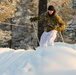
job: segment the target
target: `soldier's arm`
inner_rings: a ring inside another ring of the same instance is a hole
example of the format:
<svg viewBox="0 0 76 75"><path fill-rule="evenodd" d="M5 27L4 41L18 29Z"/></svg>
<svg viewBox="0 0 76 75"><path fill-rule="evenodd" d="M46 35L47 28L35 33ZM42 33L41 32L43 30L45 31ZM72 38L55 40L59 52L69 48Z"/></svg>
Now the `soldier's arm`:
<svg viewBox="0 0 76 75"><path fill-rule="evenodd" d="M58 14L56 14L56 15L58 22L59 25L58 30L63 30L66 26L66 24Z"/></svg>
<svg viewBox="0 0 76 75"><path fill-rule="evenodd" d="M29 21L34 22L38 20L38 17L33 17L29 19L31 20Z"/></svg>
<svg viewBox="0 0 76 75"><path fill-rule="evenodd" d="M31 23L32 22L39 21L44 21L44 12L43 14L39 15L41 16L35 17L30 18Z"/></svg>

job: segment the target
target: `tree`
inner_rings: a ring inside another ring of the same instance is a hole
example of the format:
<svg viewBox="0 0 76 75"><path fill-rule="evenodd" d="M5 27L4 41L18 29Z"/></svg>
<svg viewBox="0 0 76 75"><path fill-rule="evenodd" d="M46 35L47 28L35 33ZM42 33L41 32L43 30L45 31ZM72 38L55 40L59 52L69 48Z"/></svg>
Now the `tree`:
<svg viewBox="0 0 76 75"><path fill-rule="evenodd" d="M16 3L20 0L1 0L0 3L0 22L6 21L4 20L8 18L9 18L11 23L13 22L11 20L14 15L14 14L16 10ZM10 49L12 45L12 38L9 42L10 44ZM12 25L10 25L10 29L12 33ZM5 24L6 24L6 23L5 22Z"/></svg>
<svg viewBox="0 0 76 75"><path fill-rule="evenodd" d="M39 0L39 9L38 16L39 16L43 13L47 11L47 0ZM43 24L40 22L38 22L38 37L40 41L40 38L43 32Z"/></svg>
<svg viewBox="0 0 76 75"><path fill-rule="evenodd" d="M20 0L1 0L0 3L0 22L4 21L5 19L13 17L14 13L16 10L16 3Z"/></svg>

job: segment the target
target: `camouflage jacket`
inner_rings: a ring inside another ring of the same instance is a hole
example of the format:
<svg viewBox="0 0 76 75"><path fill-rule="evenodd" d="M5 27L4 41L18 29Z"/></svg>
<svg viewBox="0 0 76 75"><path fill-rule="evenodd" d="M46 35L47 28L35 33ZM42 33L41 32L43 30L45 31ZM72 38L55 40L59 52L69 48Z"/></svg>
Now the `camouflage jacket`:
<svg viewBox="0 0 76 75"><path fill-rule="evenodd" d="M59 30L57 31L62 30L66 27L66 25L65 23L60 16L56 13L52 16L49 16L47 12L45 13L44 13L39 17L39 21L41 21L43 23L44 27L44 31L48 31L46 32L53 30Z"/></svg>

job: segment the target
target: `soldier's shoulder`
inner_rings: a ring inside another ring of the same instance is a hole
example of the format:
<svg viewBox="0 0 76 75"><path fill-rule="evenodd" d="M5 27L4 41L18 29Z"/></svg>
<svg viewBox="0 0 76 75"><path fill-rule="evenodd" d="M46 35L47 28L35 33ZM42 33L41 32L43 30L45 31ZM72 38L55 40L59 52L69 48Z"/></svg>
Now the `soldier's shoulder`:
<svg viewBox="0 0 76 75"><path fill-rule="evenodd" d="M55 13L55 17L59 19L60 18L61 18L59 14L57 13Z"/></svg>
<svg viewBox="0 0 76 75"><path fill-rule="evenodd" d="M55 13L55 16L59 16L58 13Z"/></svg>

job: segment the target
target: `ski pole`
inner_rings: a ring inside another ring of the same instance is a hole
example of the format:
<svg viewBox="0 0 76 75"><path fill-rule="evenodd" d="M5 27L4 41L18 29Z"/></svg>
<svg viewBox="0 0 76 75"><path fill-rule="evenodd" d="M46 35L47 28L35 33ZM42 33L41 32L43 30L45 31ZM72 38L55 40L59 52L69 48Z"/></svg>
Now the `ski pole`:
<svg viewBox="0 0 76 75"><path fill-rule="evenodd" d="M35 34L38 44L39 44L39 40L36 33L35 27L35 23L33 23L33 26ZM34 50L36 50L34 46L33 45Z"/></svg>
<svg viewBox="0 0 76 75"><path fill-rule="evenodd" d="M61 31L59 32L62 40L63 43L64 41Z"/></svg>

